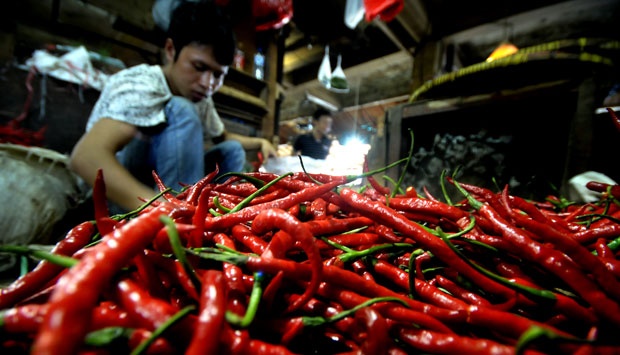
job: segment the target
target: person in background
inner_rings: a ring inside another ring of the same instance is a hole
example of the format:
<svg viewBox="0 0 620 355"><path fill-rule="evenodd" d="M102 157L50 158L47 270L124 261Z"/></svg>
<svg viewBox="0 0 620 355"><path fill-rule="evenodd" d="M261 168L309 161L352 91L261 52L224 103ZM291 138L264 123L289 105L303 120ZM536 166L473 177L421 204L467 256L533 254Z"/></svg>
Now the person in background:
<svg viewBox="0 0 620 355"><path fill-rule="evenodd" d="M265 138L249 137L227 132L214 106L211 95L221 87L236 50L236 40L230 20L217 5L209 1L183 2L173 11L163 50L165 62L162 66L142 64L120 71L109 78L89 117L85 132L73 149L70 159L70 168L92 187L98 170L102 169L111 211L118 213L135 209L143 204L140 198L149 199L155 196L157 191L151 174L154 170L168 187L179 190L182 184L193 184L213 170L205 169L205 163L218 164L220 173L243 170L246 158L244 149L259 149L265 158L276 155L276 150Z"/></svg>
<svg viewBox="0 0 620 355"><path fill-rule="evenodd" d="M294 155L298 155L307 156L316 159L325 159L329 153L332 142L332 140L329 136L332 126L333 118L331 112L324 109L317 109L312 116L312 132L298 136L293 145L293 151Z"/></svg>

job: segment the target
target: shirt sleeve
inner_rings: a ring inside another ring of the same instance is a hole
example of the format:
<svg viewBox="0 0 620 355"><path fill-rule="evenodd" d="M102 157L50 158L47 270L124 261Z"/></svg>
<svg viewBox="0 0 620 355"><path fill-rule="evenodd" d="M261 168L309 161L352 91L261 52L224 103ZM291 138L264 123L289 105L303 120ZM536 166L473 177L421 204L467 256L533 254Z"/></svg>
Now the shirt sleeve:
<svg viewBox="0 0 620 355"><path fill-rule="evenodd" d="M172 96L168 88L162 70L157 66L140 65L118 73L109 78L101 94L92 111L87 126L87 130L100 119L106 117L125 122L141 127L148 127L157 125L165 122L164 106Z"/></svg>

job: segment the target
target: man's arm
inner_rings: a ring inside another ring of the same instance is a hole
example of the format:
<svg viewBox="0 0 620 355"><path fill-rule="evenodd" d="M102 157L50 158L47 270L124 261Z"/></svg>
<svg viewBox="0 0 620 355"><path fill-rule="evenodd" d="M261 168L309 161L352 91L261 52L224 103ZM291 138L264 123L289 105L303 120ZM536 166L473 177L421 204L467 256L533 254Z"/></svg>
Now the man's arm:
<svg viewBox="0 0 620 355"><path fill-rule="evenodd" d="M85 180L92 187L94 183L98 169L102 168L108 198L128 210L133 210L144 204L139 198L149 199L157 194L153 189L143 184L121 165L114 154L131 141L137 132L137 128L127 123L107 118L102 118L88 132L84 134L73 149L70 160L70 168Z"/></svg>

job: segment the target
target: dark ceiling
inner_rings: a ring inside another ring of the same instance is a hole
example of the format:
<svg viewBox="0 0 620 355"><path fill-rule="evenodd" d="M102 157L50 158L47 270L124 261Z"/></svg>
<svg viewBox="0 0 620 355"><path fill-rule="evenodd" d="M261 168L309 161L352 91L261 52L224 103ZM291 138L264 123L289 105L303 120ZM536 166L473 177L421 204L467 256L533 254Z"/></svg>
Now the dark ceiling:
<svg viewBox="0 0 620 355"><path fill-rule="evenodd" d="M558 0L506 0L501 2L489 0L464 1L460 0L405 0L403 10L397 18L386 23L376 20L369 23L363 20L355 29L348 28L344 22L346 0L294 0L294 17L287 31L286 54L298 52L297 56L304 58L293 65L284 67L284 82L294 86L315 78L322 58L324 45L329 45L331 55L342 54L342 64L344 68L352 67L360 64L404 49L412 53L425 41L435 40L483 24L496 21L509 16L562 2ZM321 50L316 50L317 45Z"/></svg>

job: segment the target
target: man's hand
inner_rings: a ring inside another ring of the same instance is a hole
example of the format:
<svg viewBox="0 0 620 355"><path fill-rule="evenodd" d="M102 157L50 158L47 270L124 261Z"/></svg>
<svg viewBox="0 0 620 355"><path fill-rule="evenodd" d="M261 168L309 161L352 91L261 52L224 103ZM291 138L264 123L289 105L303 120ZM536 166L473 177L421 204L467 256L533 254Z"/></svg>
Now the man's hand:
<svg viewBox="0 0 620 355"><path fill-rule="evenodd" d="M267 159L271 157L277 157L277 151L273 145L267 140L263 138L261 142L261 152L263 155L264 159Z"/></svg>

